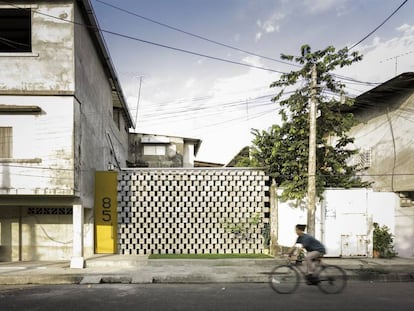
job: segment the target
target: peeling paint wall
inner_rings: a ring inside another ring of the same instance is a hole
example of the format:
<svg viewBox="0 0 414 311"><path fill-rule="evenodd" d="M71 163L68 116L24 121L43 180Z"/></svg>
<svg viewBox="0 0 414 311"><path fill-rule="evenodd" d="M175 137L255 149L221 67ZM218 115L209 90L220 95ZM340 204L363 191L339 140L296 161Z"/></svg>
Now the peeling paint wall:
<svg viewBox="0 0 414 311"><path fill-rule="evenodd" d="M76 1L28 1L23 4L32 6L32 53L0 53L0 105L37 106L41 108L41 113L25 114L0 114L0 126L13 126L13 159L0 159L0 194L15 195L38 195L35 200L42 200L51 195L72 195L80 198L80 202L85 208L85 221L84 256L92 256L94 247L93 226L94 174L96 170L106 170L112 167L126 167L128 141L128 129L125 121L122 117L118 128L113 119L113 109L112 90L105 62L100 55L87 28L40 14L35 11L65 19L86 23ZM19 256L24 260L70 259L72 252L72 243L66 240L72 239L72 215L57 216L52 214L32 216L24 214L34 202L29 198L18 206L0 206L0 260L18 260ZM15 216L21 206L23 210L23 216ZM3 9L6 5L0 4Z"/></svg>
<svg viewBox="0 0 414 311"><path fill-rule="evenodd" d="M371 166L366 170L367 175L376 175L371 177L364 177L370 181L374 181L373 188L380 191L414 191L414 128L413 124L414 120L414 92L411 96L400 99L396 99L388 104L388 108L367 109L354 115L360 123L349 132L350 136L355 138L355 142L354 147L363 150L371 150L372 160Z"/></svg>
<svg viewBox="0 0 414 311"><path fill-rule="evenodd" d="M6 115L0 114L0 126L11 126L13 130L13 142L12 159L6 160L0 160L0 194L73 195L76 190L74 186L73 134L73 102L71 97L47 96L0 96L0 104L27 105L34 105L40 107L42 111L38 114L22 114Z"/></svg>
<svg viewBox="0 0 414 311"><path fill-rule="evenodd" d="M73 19L73 6L72 1L52 1L28 1L24 4L36 4L32 10L32 53L25 53L18 56L17 53L0 53L0 66L3 73L7 72L7 75L2 74L0 81L0 94L14 94L19 93L24 94L43 93L73 93L75 85L74 80L74 56L73 52L74 42L74 29L73 24L37 13L38 12L51 15L70 20ZM2 8L7 7L7 5L2 5Z"/></svg>
<svg viewBox="0 0 414 311"><path fill-rule="evenodd" d="M38 207L14 207L0 206L0 262L4 261L55 260L70 260L72 253L72 247L73 243L72 234L72 222L71 207L52 207L48 208ZM93 243L90 242L93 230L93 224L84 224L84 231L85 247L87 250L93 248ZM85 256L90 256L94 253L86 251ZM67 212L63 214L58 214L63 208Z"/></svg>

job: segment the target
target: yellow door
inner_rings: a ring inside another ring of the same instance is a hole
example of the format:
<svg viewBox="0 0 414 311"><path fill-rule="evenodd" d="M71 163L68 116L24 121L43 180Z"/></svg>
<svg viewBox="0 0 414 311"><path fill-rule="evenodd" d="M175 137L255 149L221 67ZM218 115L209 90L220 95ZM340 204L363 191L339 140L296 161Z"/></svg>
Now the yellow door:
<svg viewBox="0 0 414 311"><path fill-rule="evenodd" d="M95 217L95 253L100 254L113 254L117 252L117 172L100 171L95 173Z"/></svg>

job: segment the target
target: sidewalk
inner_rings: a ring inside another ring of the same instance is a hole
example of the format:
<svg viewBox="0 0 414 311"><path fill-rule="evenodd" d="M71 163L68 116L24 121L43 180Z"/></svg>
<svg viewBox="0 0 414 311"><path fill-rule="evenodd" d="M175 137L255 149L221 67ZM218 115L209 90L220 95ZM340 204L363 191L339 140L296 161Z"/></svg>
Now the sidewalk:
<svg viewBox="0 0 414 311"><path fill-rule="evenodd" d="M110 283L132 283L139 284L162 283L228 283L245 282L263 283L268 282L268 273L277 265L285 263L285 259L217 259L213 260L205 259L190 260L170 259L150 260L144 256L108 255L97 255L86 260L86 269L70 269L68 261L52 262L0 262L0 284L9 285L38 284L87 284ZM351 259L325 258L324 263L338 265L345 269L351 281L414 282L414 258L375 259L365 258Z"/></svg>

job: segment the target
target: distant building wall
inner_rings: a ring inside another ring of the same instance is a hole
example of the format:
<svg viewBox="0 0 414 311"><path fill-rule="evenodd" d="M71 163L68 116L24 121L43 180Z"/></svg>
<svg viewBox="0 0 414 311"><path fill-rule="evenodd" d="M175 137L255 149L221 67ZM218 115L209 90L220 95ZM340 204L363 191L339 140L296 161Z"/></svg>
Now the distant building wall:
<svg viewBox="0 0 414 311"><path fill-rule="evenodd" d="M129 153L128 162L130 167L170 168L179 167L185 167L189 168L194 167L194 163L196 151L196 144L200 144L200 141L193 139L188 139L180 137L156 135L136 133L129 133Z"/></svg>
<svg viewBox="0 0 414 311"><path fill-rule="evenodd" d="M198 169L164 170L139 169L122 171L119 177L119 214L118 218L119 238L119 250L121 254L139 254L194 253L198 254L211 253L262 253L266 247L264 234L269 223L269 179L263 171L236 169Z"/></svg>
<svg viewBox="0 0 414 311"><path fill-rule="evenodd" d="M414 152L414 130L412 118L414 107L414 93L408 97L392 99L386 107L381 106L376 109L367 109L356 112L355 116L359 123L349 131L349 136L355 138L354 148L360 149L362 155L367 154L363 160L362 167L366 169L362 178L369 181L373 181L372 187L379 191L392 191L396 192L405 191L414 191L414 168L412 160Z"/></svg>

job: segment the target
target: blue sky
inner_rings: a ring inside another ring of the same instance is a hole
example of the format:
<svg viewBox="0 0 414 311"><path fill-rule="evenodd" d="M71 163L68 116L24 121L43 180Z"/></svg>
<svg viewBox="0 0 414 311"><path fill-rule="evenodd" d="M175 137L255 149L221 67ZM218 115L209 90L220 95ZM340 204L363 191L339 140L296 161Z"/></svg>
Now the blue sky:
<svg viewBox="0 0 414 311"><path fill-rule="evenodd" d="M202 139L203 143L197 159L226 163L244 146L251 142L250 128L265 129L278 122L277 105L270 102L271 95L277 92L268 85L278 78L279 74L211 60L109 35L104 35L118 73L133 116L135 117L138 92L139 76L143 76L140 103L138 113L138 132L195 137ZM403 0L272 0L124 0L120 1L102 0L132 12L210 39L273 58L279 58L280 53L297 54L301 45L310 44L313 49L321 49L333 44L337 48L352 45L381 23L387 16L401 4ZM364 81L383 82L395 76L395 61L388 58L411 52L398 58L398 73L414 70L414 2L410 0L386 24L356 48L365 56L363 61L338 73ZM282 71L291 71L293 67L218 46L149 22L116 10L100 3L96 0L91 0L101 27L107 29L146 40L217 57ZM365 85L349 84L347 90L350 94L357 95L371 87Z"/></svg>

